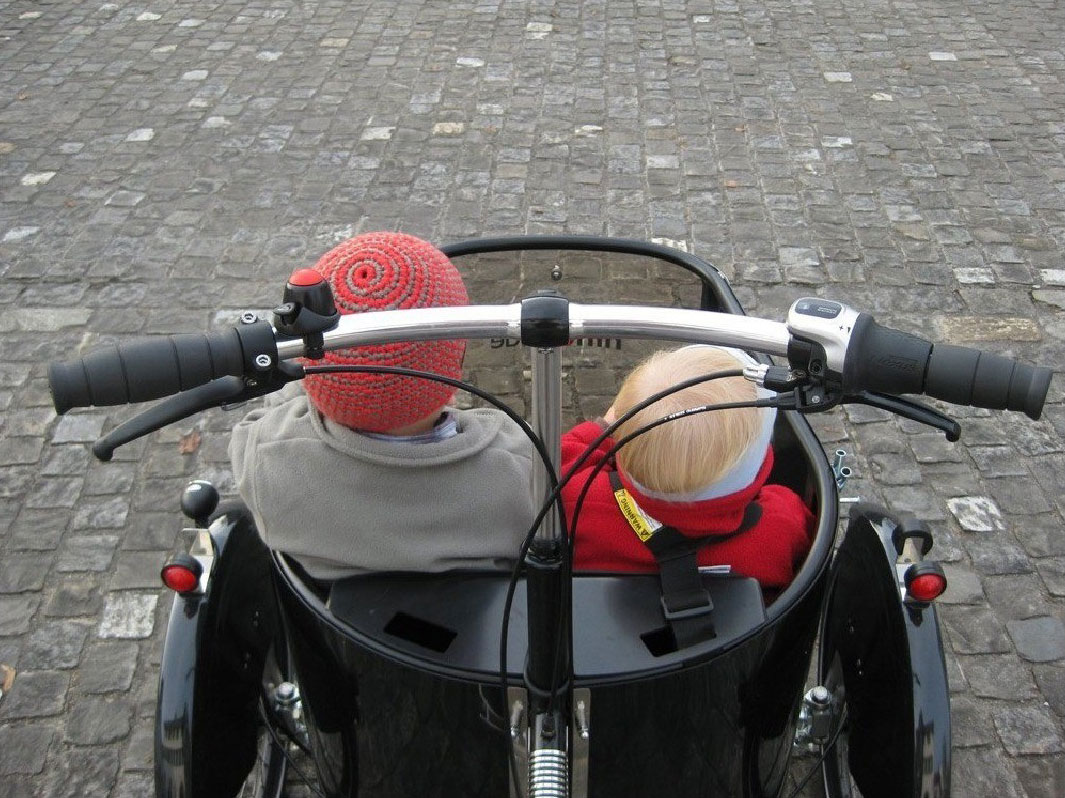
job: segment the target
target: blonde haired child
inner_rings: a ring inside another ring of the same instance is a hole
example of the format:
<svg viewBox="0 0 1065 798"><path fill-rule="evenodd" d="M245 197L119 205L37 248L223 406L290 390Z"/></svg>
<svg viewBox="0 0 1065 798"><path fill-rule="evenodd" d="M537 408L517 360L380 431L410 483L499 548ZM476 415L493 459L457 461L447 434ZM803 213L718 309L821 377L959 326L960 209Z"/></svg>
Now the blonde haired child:
<svg viewBox="0 0 1065 798"><path fill-rule="evenodd" d="M757 579L764 588L779 589L789 584L809 548L814 516L799 497L786 487L766 483L773 465L771 439L776 410L770 408L746 408L709 411L666 422L633 439L617 452L615 465L608 462L592 480L575 529L574 567L582 570L655 572L658 567L647 532L656 523L675 530L692 543L698 566L729 565L733 573ZM655 353L627 376L603 422L582 422L563 436L563 471L568 471L605 427L652 394L691 378L742 368L751 360L741 352L702 345ZM616 430L618 440L656 420L680 411L701 406L755 401L761 390L740 376L707 381L679 391L639 411ZM579 495L595 467L616 442L608 438L599 445L562 492L567 512L571 518Z"/></svg>

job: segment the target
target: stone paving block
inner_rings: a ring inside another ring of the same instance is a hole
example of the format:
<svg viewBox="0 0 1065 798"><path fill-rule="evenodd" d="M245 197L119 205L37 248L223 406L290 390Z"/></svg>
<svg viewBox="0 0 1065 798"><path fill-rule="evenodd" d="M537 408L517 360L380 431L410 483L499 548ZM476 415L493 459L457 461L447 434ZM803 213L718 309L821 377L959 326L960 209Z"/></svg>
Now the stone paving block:
<svg viewBox="0 0 1065 798"><path fill-rule="evenodd" d="M94 694L128 691L131 685L137 666L138 645L131 642L100 642L87 646L78 675L77 688L81 693Z"/></svg>
<svg viewBox="0 0 1065 798"><path fill-rule="evenodd" d="M145 723L136 727L130 735L128 743L122 757L122 767L124 771L151 771L154 763L154 728Z"/></svg>
<svg viewBox="0 0 1065 798"><path fill-rule="evenodd" d="M55 549L68 523L69 513L62 509L24 509L11 526L7 542L8 550L31 550L50 551Z"/></svg>
<svg viewBox="0 0 1065 798"><path fill-rule="evenodd" d="M1065 668L1058 664L1038 664L1033 667L1034 676L1041 693L1050 707L1060 717L1065 707Z"/></svg>
<svg viewBox="0 0 1065 798"><path fill-rule="evenodd" d="M947 505L963 530L970 532L985 532L1000 531L1004 529L1001 512L992 498L983 496L965 496L949 499Z"/></svg>
<svg viewBox="0 0 1065 798"><path fill-rule="evenodd" d="M1007 477L989 481L990 491L998 506L1004 511L1021 515L1028 514L1037 514L1050 511L1052 507L1045 492L1040 485L1029 479L1023 479L1016 477Z"/></svg>
<svg viewBox="0 0 1065 798"><path fill-rule="evenodd" d="M78 745L99 745L113 742L125 738L130 730L131 705L126 699L109 697L87 697L75 700L73 708L68 711L66 717L66 735L68 740Z"/></svg>
<svg viewBox="0 0 1065 798"><path fill-rule="evenodd" d="M1036 689L1032 676L1026 665L1016 655L1004 655L964 656L959 658L959 665L973 694L977 697L1017 701L1025 700L1034 696Z"/></svg>
<svg viewBox="0 0 1065 798"><path fill-rule="evenodd" d="M1048 615L1052 610L1043 593L1037 574L1012 574L988 576L983 579L984 589L989 601L1002 618L1009 620L1019 620Z"/></svg>
<svg viewBox="0 0 1065 798"><path fill-rule="evenodd" d="M26 633L30 629L31 621L40 603L40 595L36 593L27 593L12 595L0 595L0 636L19 635Z"/></svg>
<svg viewBox="0 0 1065 798"><path fill-rule="evenodd" d="M114 497L109 499L97 500L82 499L74 510L72 522L72 529L83 530L115 529L123 527L129 512L129 501L124 497Z"/></svg>
<svg viewBox="0 0 1065 798"><path fill-rule="evenodd" d="M82 442L87 443L92 443L102 435L105 418L101 415L92 415L72 414L62 416L57 423L52 438L54 444Z"/></svg>
<svg viewBox="0 0 1065 798"><path fill-rule="evenodd" d="M66 749L58 760L57 767L48 770L38 782L38 787L43 793L56 798L73 798L90 795L106 795L114 785L119 765L118 754L102 747Z"/></svg>
<svg viewBox="0 0 1065 798"><path fill-rule="evenodd" d="M1024 798L1024 793L1010 762L1006 756L993 748L968 748L958 750L952 760L952 773L951 792L976 798L993 798L998 795L1007 798Z"/></svg>
<svg viewBox="0 0 1065 798"><path fill-rule="evenodd" d="M0 719L7 720L26 718L45 717L58 714L63 710L70 677L69 673L60 671L23 671L18 673L10 691L5 694L0 705Z"/></svg>
<svg viewBox="0 0 1065 798"><path fill-rule="evenodd" d="M943 572L947 578L947 590L938 598L938 603L953 604L983 604L985 600L982 584L978 575L967 569L956 566L946 565Z"/></svg>
<svg viewBox="0 0 1065 798"><path fill-rule="evenodd" d="M61 545L59 558L56 567L57 571L64 573L90 571L105 571L110 567L118 541L118 536L110 534L79 534L67 536Z"/></svg>
<svg viewBox="0 0 1065 798"><path fill-rule="evenodd" d="M1045 616L1021 620L1012 620L1007 622L1007 629L1020 655L1027 660L1035 662L1047 662L1065 659L1065 626L1060 619Z"/></svg>
<svg viewBox="0 0 1065 798"><path fill-rule="evenodd" d="M1006 476L1027 476L1028 468L1023 459L1019 458L1012 447L1004 446L991 446L989 447L969 447L969 453L974 460L978 468L985 476L990 478Z"/></svg>
<svg viewBox="0 0 1065 798"><path fill-rule="evenodd" d="M126 592L113 592L106 595L102 617L98 630L98 635L103 638L114 638L137 639L147 637L151 634L154 624L154 613L158 599L158 594L150 594Z"/></svg>
<svg viewBox="0 0 1065 798"><path fill-rule="evenodd" d="M21 667L27 669L68 669L76 667L89 632L89 622L75 620L49 620L37 625L28 637L20 661Z"/></svg>
<svg viewBox="0 0 1065 798"><path fill-rule="evenodd" d="M969 749L974 747L990 745L996 743L996 733L989 708L983 703L968 695L956 695L951 697L951 709L952 719L956 721L957 730L952 732L952 743L956 749Z"/></svg>
<svg viewBox="0 0 1065 798"><path fill-rule="evenodd" d="M1022 548L1005 538L1005 535L1000 533L997 537L984 538L968 541L968 550L974 566L980 573L997 575L1006 574L1024 574L1032 572L1033 568L1030 560Z"/></svg>
<svg viewBox="0 0 1065 798"><path fill-rule="evenodd" d="M102 593L96 577L92 575L68 575L60 585L56 587L44 607L44 615L50 617L75 617L96 615L102 605Z"/></svg>
<svg viewBox="0 0 1065 798"><path fill-rule="evenodd" d="M1065 794L1065 756L1059 755L1051 756L1025 757L1014 760L1016 772L1028 798L1050 798Z"/></svg>
<svg viewBox="0 0 1065 798"><path fill-rule="evenodd" d="M36 774L42 771L50 745L55 735L55 730L50 726L38 723L0 727L0 774L7 778L16 774Z"/></svg>
<svg viewBox="0 0 1065 798"><path fill-rule="evenodd" d="M52 553L30 553L14 552L5 555L0 561L0 594L11 593L17 593L40 590L43 586L52 557Z"/></svg>
<svg viewBox="0 0 1065 798"><path fill-rule="evenodd" d="M1062 743L1057 723L1048 709L1043 706L1023 706L1005 708L994 715L995 726L1005 748L1012 755L1028 755L1058 753L1062 753Z"/></svg>
<svg viewBox="0 0 1065 798"><path fill-rule="evenodd" d="M112 576L108 586L110 590L146 589L158 589L161 585L160 570L168 559L169 551L119 551L112 568Z"/></svg>
<svg viewBox="0 0 1065 798"><path fill-rule="evenodd" d="M149 795L154 788L154 779L152 773L123 771L119 775L112 794L112 798L139 798L145 795Z"/></svg>
<svg viewBox="0 0 1065 798"><path fill-rule="evenodd" d="M979 607L945 606L940 608L942 621L947 632L950 644L957 654L984 654L1007 653L1011 650L1011 645L1003 625L991 610Z"/></svg>
<svg viewBox="0 0 1065 798"><path fill-rule="evenodd" d="M1027 516L1017 519L1013 527L1013 533L1030 556L1034 558L1048 558L1052 560L1065 556L1065 535L1061 534L1064 527L1059 515L1054 512L1045 515Z"/></svg>

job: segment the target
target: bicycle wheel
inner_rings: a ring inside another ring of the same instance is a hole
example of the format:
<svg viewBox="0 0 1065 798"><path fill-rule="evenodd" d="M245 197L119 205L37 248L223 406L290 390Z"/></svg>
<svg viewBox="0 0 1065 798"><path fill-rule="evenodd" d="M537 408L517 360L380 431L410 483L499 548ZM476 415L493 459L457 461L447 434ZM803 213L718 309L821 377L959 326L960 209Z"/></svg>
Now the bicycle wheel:
<svg viewBox="0 0 1065 798"><path fill-rule="evenodd" d="M274 727L275 713L267 702L273 702L279 685L288 682L289 671L287 654L279 658L276 654L277 646L273 645L267 654L262 677L262 689L260 697L259 720L256 731L256 758L240 789L236 794L236 798L280 798L285 785L289 758L289 744L281 731Z"/></svg>
<svg viewBox="0 0 1065 798"><path fill-rule="evenodd" d="M822 770L825 798L863 798L851 776L849 764L849 719L845 701L845 691L842 666L837 652L825 674L823 684L829 691L834 705L840 708L838 726L829 743L822 748Z"/></svg>

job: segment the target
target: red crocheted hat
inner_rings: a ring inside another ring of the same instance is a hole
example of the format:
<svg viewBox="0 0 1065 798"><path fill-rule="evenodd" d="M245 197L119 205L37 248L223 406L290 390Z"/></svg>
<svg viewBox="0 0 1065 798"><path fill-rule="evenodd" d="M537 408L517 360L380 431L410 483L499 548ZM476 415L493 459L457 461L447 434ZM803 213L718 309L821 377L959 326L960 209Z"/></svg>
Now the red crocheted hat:
<svg viewBox="0 0 1065 798"><path fill-rule="evenodd" d="M443 253L425 241L402 233L379 232L359 235L340 244L321 257L314 268L330 282L340 314L380 310L457 306L469 304L465 287L457 269ZM323 415L345 426L364 431L386 432L415 423L444 406L454 394L454 389L436 381L381 374L333 373L307 376L302 382L312 403ZM421 370L460 379L466 341L428 341L354 347L325 353L324 364L388 365Z"/></svg>

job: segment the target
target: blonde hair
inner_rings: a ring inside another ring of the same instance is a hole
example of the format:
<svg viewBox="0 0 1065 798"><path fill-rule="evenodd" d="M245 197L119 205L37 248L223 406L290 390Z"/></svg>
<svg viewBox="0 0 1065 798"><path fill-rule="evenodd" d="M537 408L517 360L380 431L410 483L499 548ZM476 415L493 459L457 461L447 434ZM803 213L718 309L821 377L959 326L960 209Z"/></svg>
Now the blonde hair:
<svg viewBox="0 0 1065 798"><path fill-rule="evenodd" d="M664 423L628 442L617 453L618 468L642 486L656 492L670 494L691 493L710 486L727 473L761 434L763 410L755 408L711 411ZM743 367L742 363L726 351L716 347L695 346L657 352L639 364L624 381L613 404L618 418L641 401L662 390L691 378ZM641 410L619 427L615 438L620 439L654 421L679 411L700 406L756 400L757 392L753 384L740 376L707 381L672 394Z"/></svg>

